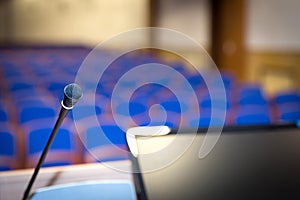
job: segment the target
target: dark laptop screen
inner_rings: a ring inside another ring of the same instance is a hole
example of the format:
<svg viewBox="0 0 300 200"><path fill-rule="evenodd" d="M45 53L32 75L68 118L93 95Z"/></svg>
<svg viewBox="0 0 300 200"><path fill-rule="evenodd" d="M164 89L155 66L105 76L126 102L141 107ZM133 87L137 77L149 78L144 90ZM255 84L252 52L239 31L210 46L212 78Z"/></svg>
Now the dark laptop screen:
<svg viewBox="0 0 300 200"><path fill-rule="evenodd" d="M145 194L141 196L151 200L184 199L281 199L300 199L300 131L296 128L289 128L285 129L237 131L222 133L217 143L211 152L203 159L198 158L199 150L204 138L205 134L197 134L191 146L177 159L167 165L165 163L175 150L176 146L165 148L163 147L169 145L176 136L178 141L184 141L195 134L186 132L185 134L173 134L148 138L142 137L137 137L138 150L140 155L137 160L140 170L143 171L156 168L161 162L163 167L159 169L136 175L141 177L142 184ZM152 154L157 147L162 147L158 154L150 159L142 155Z"/></svg>

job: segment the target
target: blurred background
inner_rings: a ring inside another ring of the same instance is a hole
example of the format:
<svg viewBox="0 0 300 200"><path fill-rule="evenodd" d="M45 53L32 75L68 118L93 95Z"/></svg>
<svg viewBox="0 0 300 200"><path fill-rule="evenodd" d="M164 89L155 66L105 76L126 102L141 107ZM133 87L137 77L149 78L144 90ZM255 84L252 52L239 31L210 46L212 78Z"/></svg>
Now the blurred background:
<svg viewBox="0 0 300 200"><path fill-rule="evenodd" d="M278 91L293 88L299 88L299 69L300 29L298 25L299 14L297 10L300 1L294 0L233 0L229 1L223 0L166 0L162 1L154 0L130 0L126 1L116 0L108 2L103 0L90 0L86 1L76 0L71 1L67 0L42 1L28 0L0 0L0 40L2 44L50 45L87 45L93 47L102 41L122 32L130 29L149 26L165 27L177 30L195 39L209 51L219 67L232 71L244 80L257 81L261 83L268 93L273 94ZM173 45L177 45L179 49L193 53L193 50L183 44L177 44L175 40ZM153 36L152 40L156 40L161 36Z"/></svg>
<svg viewBox="0 0 300 200"><path fill-rule="evenodd" d="M63 88L68 82L73 82L77 71L84 59L95 46L117 34L131 29L143 27L160 27L173 29L183 33L197 41L205 48L222 73L229 104L227 108L226 125L267 124L282 122L293 122L300 119L300 37L299 14L300 1L296 0L135 0L51 0L0 0L0 114L1 118L0 165L2 170L20 169L34 166L43 148L55 119ZM141 95L133 99L131 116L124 114L120 105L120 113L124 118L134 116L138 125L149 124L148 109L153 108L152 117L159 122L161 114L160 107L150 107L156 104L162 104L167 113L165 123L173 128L181 124L187 127L192 126L208 126L209 121L218 125L218 120L209 117L211 100L200 76L186 69L188 64L171 54L159 51L151 52L144 51L126 55L111 67L110 77L118 77L119 69L128 70L138 64L149 63L149 61L168 64L183 74L193 84L198 96L200 110L204 111L202 122L192 118L181 120L177 115L185 109L174 109L177 105L166 89L157 86L141 89L144 94L150 94L154 99ZM87 125L80 130L75 131L72 116L67 119L61 132L58 136L46 161L45 166L52 166L95 161L88 154L75 133L82 134L90 151L107 152L108 157L102 156L102 161L124 159L126 146L124 131L119 130L112 118L112 112L109 106L112 86L115 80L111 78L96 95L99 104L82 106L82 114L86 111L88 106L92 106L101 120L105 122L105 135L122 150L113 149L103 141L93 142L99 131L94 127L87 126L88 119L83 119L82 124ZM187 44L168 37L168 45L188 55L188 60L201 64L198 52ZM143 38L153 43L164 41L165 35L153 33ZM104 56L112 51L118 50L118 46L113 46L101 55ZM193 105L187 105L187 110L193 110ZM91 113L87 113L81 118L88 118Z"/></svg>

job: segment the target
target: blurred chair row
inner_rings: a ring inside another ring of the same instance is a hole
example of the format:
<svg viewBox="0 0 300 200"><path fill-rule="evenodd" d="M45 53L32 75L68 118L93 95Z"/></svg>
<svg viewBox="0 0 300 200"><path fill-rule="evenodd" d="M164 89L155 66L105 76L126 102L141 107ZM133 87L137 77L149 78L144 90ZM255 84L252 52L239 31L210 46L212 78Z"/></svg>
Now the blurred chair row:
<svg viewBox="0 0 300 200"><path fill-rule="evenodd" d="M86 92L83 98L75 107L63 124L57 135L45 162L45 166L73 164L81 161L88 162L118 160L127 158L127 147L125 137L125 130L131 126L154 125L160 125L164 124L174 128L181 126L189 127L194 126L245 125L267 124L285 121L292 122L300 119L300 96L299 91L291 91L280 94L271 99L267 98L259 85L238 83L233 76L227 73L222 73L222 81L225 91L217 84L212 87L217 95L211 96L208 86L200 74L189 70L180 62L169 64L186 79L191 86L196 98L191 95L184 86L183 82L175 80L169 73L159 75L164 78L159 80L160 84L150 83L142 86L138 86L138 80L146 76L155 78L157 73L150 69L144 75L134 76L129 80L119 82L120 78L136 66L147 63L155 62L159 63L164 61L157 57L132 55L120 58L109 66L100 79L99 83L85 82L97 86L96 92L90 94ZM89 50L80 48L68 49L53 49L38 49L0 50L0 57L1 71L6 84L1 93L0 100L0 170L6 170L18 168L18 160L21 154L25 157L25 167L34 167L46 143L56 119L63 93L63 88L69 83L74 81L78 68ZM4 102L9 102L15 110L16 116L8 108ZM88 81L97 68L86 74ZM117 85L120 90L114 97L113 91ZM222 92L226 93L226 98L222 97Z"/></svg>

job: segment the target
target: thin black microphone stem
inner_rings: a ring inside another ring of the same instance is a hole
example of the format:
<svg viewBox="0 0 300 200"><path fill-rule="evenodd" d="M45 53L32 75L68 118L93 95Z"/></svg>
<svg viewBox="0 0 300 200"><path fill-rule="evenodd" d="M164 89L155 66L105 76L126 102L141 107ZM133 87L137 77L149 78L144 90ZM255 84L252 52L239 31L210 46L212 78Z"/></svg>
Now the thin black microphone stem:
<svg viewBox="0 0 300 200"><path fill-rule="evenodd" d="M68 114L69 110L62 107L57 120L51 134L47 143L44 149L36 167L34 172L32 176L24 193L23 200L26 200L29 194L33 184L41 167L41 166L43 163L51 145L56 135L58 130L64 119L67 114Z"/></svg>

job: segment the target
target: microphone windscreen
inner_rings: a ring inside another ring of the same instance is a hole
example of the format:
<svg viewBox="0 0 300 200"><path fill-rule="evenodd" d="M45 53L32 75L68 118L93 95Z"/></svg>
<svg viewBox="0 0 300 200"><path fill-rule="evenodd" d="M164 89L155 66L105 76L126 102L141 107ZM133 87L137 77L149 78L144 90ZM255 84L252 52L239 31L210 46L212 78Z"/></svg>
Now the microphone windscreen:
<svg viewBox="0 0 300 200"><path fill-rule="evenodd" d="M78 85L74 83L67 85L64 89L64 96L63 105L68 108L72 108L78 101L82 96L82 91L79 85Z"/></svg>

